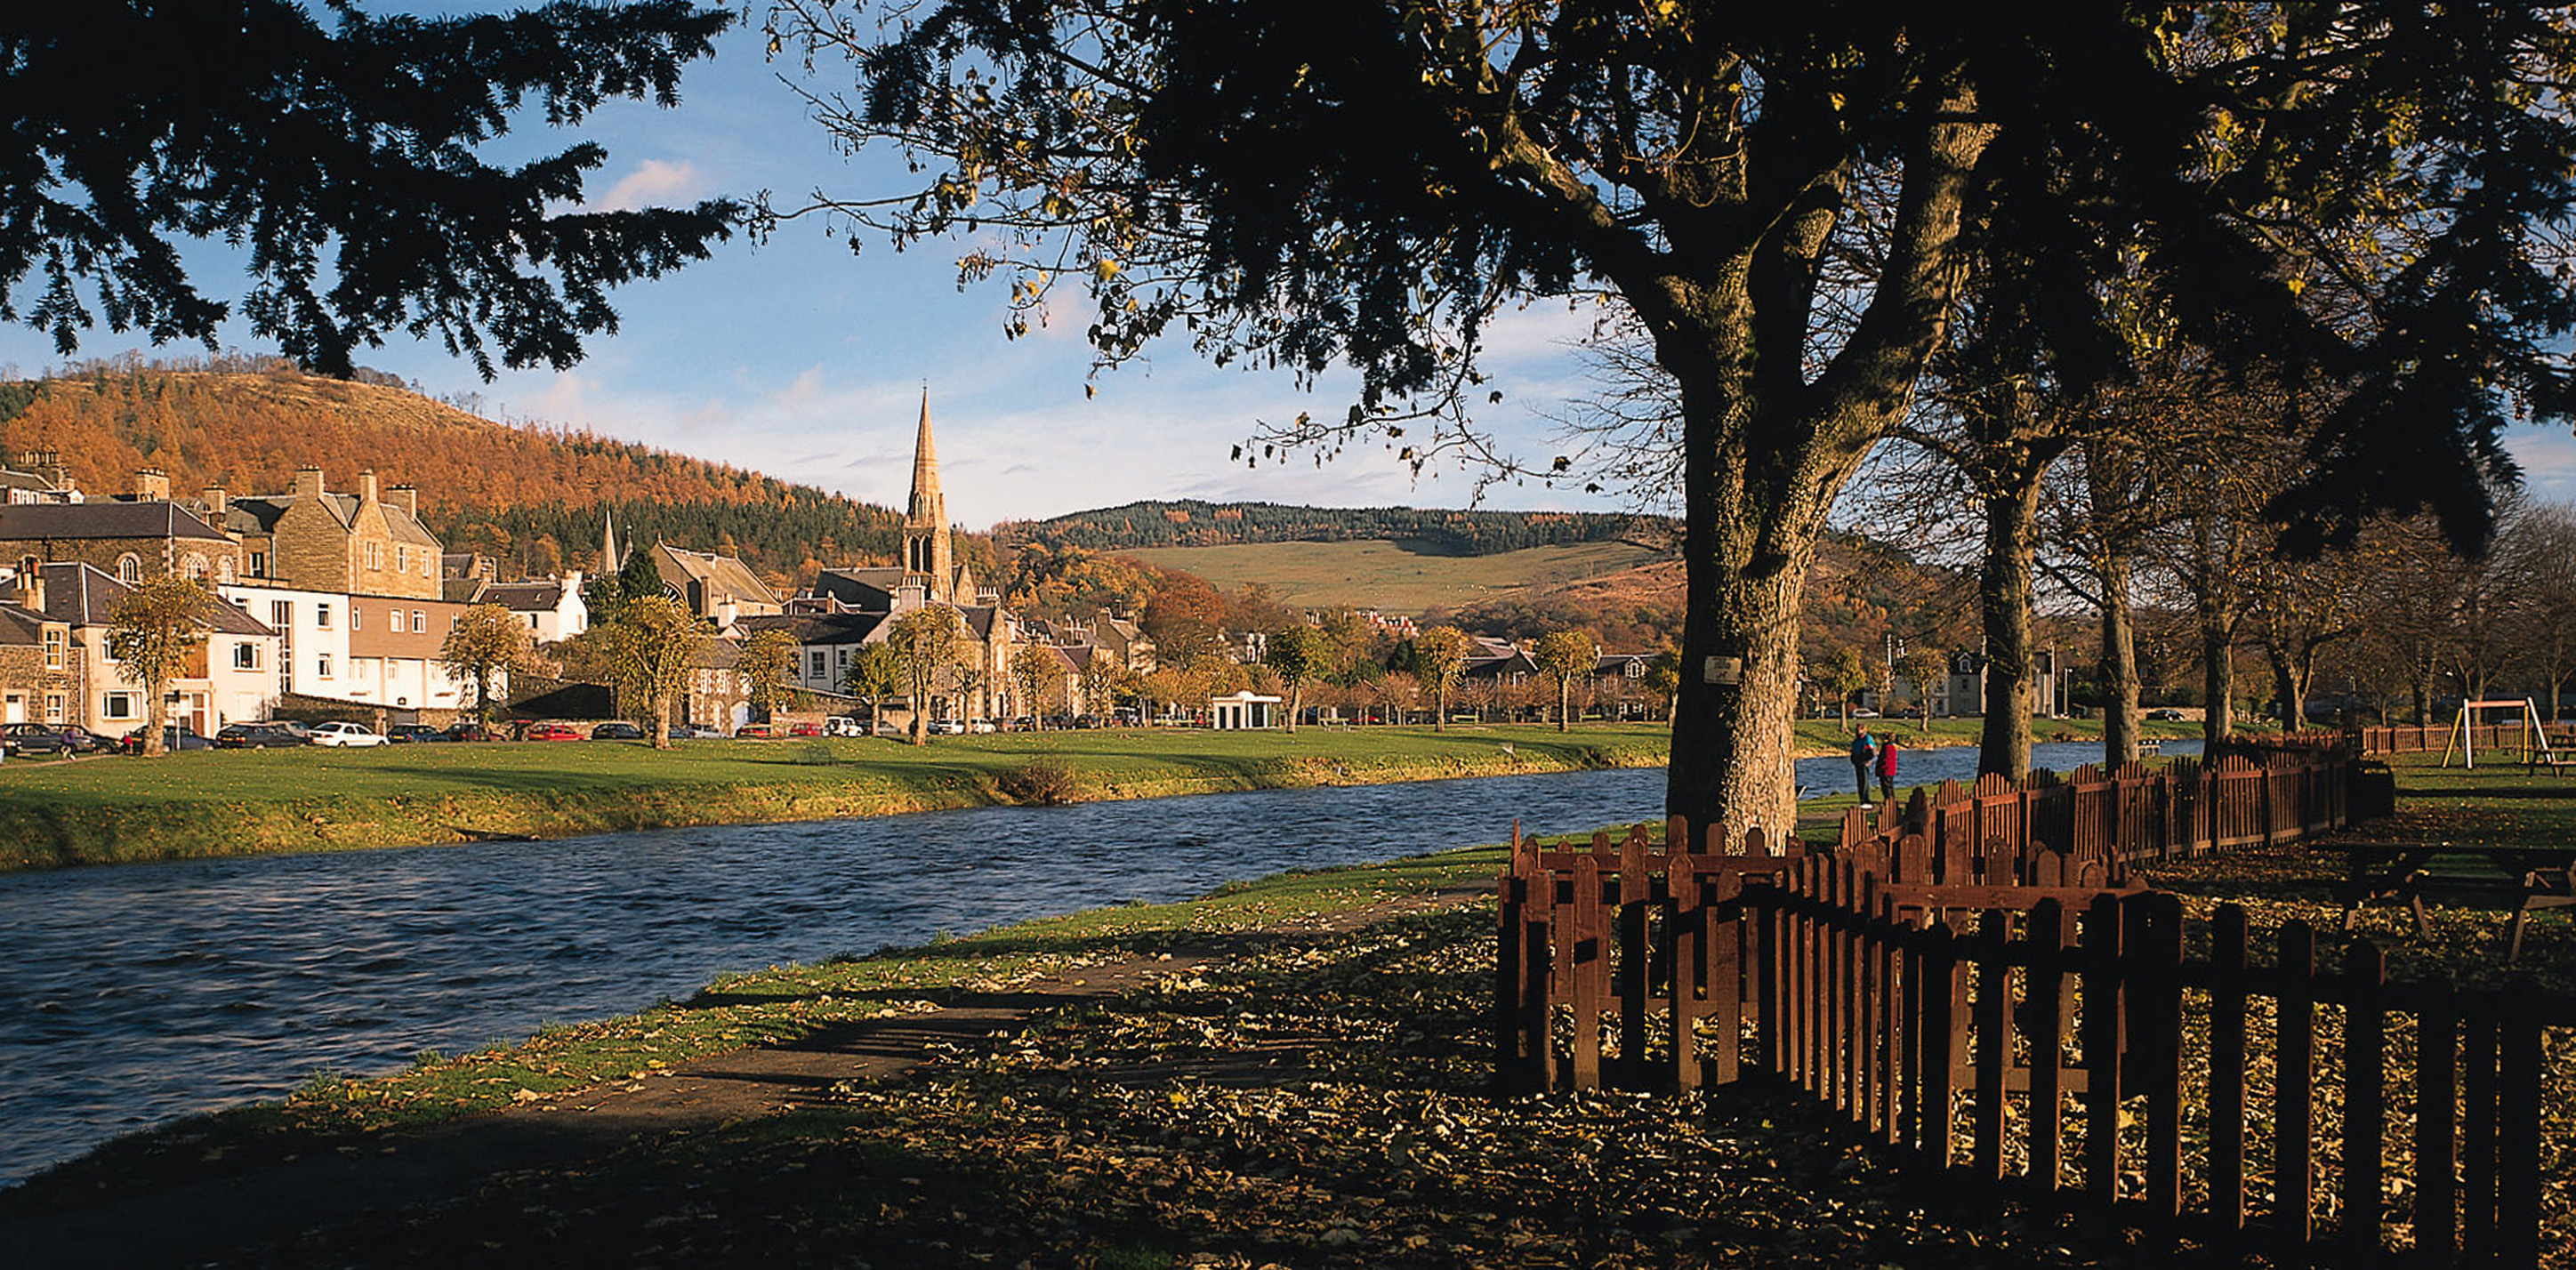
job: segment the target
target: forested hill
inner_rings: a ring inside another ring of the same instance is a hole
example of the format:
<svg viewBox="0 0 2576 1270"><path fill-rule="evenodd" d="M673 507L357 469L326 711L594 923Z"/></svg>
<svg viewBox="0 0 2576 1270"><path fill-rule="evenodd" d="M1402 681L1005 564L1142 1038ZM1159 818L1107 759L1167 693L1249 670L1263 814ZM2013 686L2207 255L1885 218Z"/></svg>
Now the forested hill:
<svg viewBox="0 0 2576 1270"><path fill-rule="evenodd" d="M1184 500L1138 502L1038 521L1007 523L994 528L996 538L1107 551L1153 547L1379 540L1419 543L1448 554L1486 555L1534 547L1632 539L1658 546L1670 533L1669 523L1658 518L1604 513L1383 508L1331 508L1260 503L1214 503Z"/></svg>
<svg viewBox="0 0 2576 1270"><path fill-rule="evenodd" d="M580 431L487 420L364 371L356 382L306 376L281 363L231 359L205 367L113 363L45 381L0 382L0 448L12 462L22 451L54 450L93 498L129 493L138 468L165 471L175 495L189 498L218 483L237 495L283 491L297 466L318 465L332 490L355 491L360 470L374 469L384 484L417 486L422 520L454 551L478 551L500 559L505 574L594 567L603 510L615 509L621 543L665 537L676 544L736 553L773 581L804 582L819 564L893 563L899 550L900 513L737 468Z"/></svg>

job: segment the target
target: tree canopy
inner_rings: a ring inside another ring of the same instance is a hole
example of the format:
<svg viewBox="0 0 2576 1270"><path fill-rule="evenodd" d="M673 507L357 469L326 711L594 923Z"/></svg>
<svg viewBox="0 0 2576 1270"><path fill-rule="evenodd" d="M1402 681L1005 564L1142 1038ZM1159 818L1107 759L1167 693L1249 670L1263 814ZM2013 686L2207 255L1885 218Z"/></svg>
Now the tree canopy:
<svg viewBox="0 0 2576 1270"><path fill-rule="evenodd" d="M110 330L213 345L233 304L206 296L188 276L176 239L220 239L245 249L254 283L239 308L254 330L306 367L347 376L353 351L395 333L439 338L490 378L495 365L568 367L582 356L582 337L616 328L607 290L702 258L737 225L741 208L719 199L684 209L592 210L582 206L584 176L604 163L604 150L587 141L515 167L486 162L475 148L507 132L522 110L539 110L550 125L574 124L612 98L675 104L681 67L707 54L732 15L679 0L553 4L517 13L446 18L363 15L351 0L326 0L330 30L299 0L180 4L90 0L16 7L0 28L0 93L13 102L0 159L0 318L47 330L66 354L103 314Z"/></svg>
<svg viewBox="0 0 2576 1270"><path fill-rule="evenodd" d="M1496 312L1529 298L1604 294L1635 317L1679 391L1678 449L1689 599L1668 805L1734 835L1795 817L1786 734L1797 672L1797 598L1835 496L1904 413L1985 242L2012 244L2018 275L2047 282L2046 302L2103 326L2114 264L2141 284L2117 300L2166 314L2174 334L2221 352L2256 349L2358 384L2313 431L2310 473L2280 504L2312 538L2348 535L2364 510L2432 507L2466 537L2483 532L2486 479L2506 468L2496 434L2511 409L2564 417L2567 369L2550 351L2572 313L2552 274L2576 146L2562 89L2576 52L2566 9L2365 3L2058 6L2014 12L1824 2L1756 10L1710 4L1259 3L1254 0L937 0L894 6L775 0L769 28L796 57L855 61L858 98L814 92L818 118L850 143L893 142L924 176L919 188L812 203L904 241L974 230L962 273L1011 280L1016 330L1081 306L1103 362L1134 358L1156 335L1183 333L1205 357L1359 376L1350 409L1282 426L1280 436L1330 448L1381 436L1409 457L1490 450L1465 413L1485 399L1475 358ZM2116 374L2112 358L2058 360L2067 376ZM2348 294L2335 306L2302 304L2303 290L2332 284Z"/></svg>

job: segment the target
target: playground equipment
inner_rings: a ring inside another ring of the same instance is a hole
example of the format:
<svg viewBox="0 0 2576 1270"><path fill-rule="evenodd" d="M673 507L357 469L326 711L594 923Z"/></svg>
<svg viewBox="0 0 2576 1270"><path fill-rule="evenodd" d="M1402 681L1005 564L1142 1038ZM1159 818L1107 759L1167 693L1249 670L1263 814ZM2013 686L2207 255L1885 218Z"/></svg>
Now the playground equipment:
<svg viewBox="0 0 2576 1270"><path fill-rule="evenodd" d="M2464 770L2474 770L2477 737L2480 726L2475 712L2482 710L2511 710L2519 712L2513 725L2527 764L2561 765L2560 758L2551 752L2547 732L2532 700L2525 698L2512 700L2463 701L2446 743L2441 766L2448 768L2455 749L2462 755Z"/></svg>

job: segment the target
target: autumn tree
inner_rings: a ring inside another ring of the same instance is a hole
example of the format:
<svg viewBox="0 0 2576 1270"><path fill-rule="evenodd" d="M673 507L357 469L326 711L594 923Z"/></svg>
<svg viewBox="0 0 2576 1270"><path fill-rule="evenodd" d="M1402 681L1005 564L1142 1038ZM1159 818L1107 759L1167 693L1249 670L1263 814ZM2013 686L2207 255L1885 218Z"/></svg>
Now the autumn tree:
<svg viewBox="0 0 2576 1270"><path fill-rule="evenodd" d="M903 682L910 693L912 744L926 746L932 693L943 673L956 662L960 621L955 611L940 605L916 609L893 620L886 643L895 649L900 660Z"/></svg>
<svg viewBox="0 0 2576 1270"><path fill-rule="evenodd" d="M1085 713L1105 717L1114 712L1115 688L1122 669L1105 651L1095 647L1079 669L1079 682Z"/></svg>
<svg viewBox="0 0 2576 1270"><path fill-rule="evenodd" d="M1431 691L1435 706L1435 730L1445 731L1451 694L1463 672L1469 654L1474 646L1470 637L1457 627L1442 625L1423 630L1411 643L1414 672Z"/></svg>
<svg viewBox="0 0 2576 1270"><path fill-rule="evenodd" d="M1475 358L1494 315L1521 299L1598 289L1635 314L1677 388L1687 621L1682 678L1667 807L1735 835L1795 820L1789 729L1803 585L1836 495L1898 420L1978 258L1962 239L1971 223L2055 227L2024 242L2025 276L2094 280L2102 253L2125 252L2187 336L2284 350L2367 378L2324 428L2317 470L2284 504L2304 524L2339 532L2351 507L2432 505L2467 529L2484 514L2478 476L2511 394L2556 418L2567 390L2545 347L2566 308L2538 235L2576 196L2561 176L2576 142L2553 89L2576 38L2561 9L2441 9L2377 0L2269 23L2224 6L2060 7L2000 21L1993 12L1818 3L1752 20L1715 6L1306 5L1068 0L995 9L976 0L881 6L773 0L769 33L824 84L857 68L857 101L814 88L814 113L846 143L892 142L919 183L810 204L905 242L971 229L964 277L1008 276L1015 333L1088 291L1086 335L1105 364L1131 359L1169 330L1215 360L1358 370L1356 402L1289 421L1239 451L1257 465L1273 441L1334 447L1381 437L1417 462L1495 452L1463 412L1488 397ZM2349 328L2300 309L2292 286L2313 225L2351 223L2394 162L2410 172L2410 207L2442 211L2408 227L2408 267L2384 279L2377 322Z"/></svg>
<svg viewBox="0 0 2576 1270"><path fill-rule="evenodd" d="M1835 649L1821 669L1819 683L1832 693L1840 713L1843 731L1851 732L1851 708L1853 697L1867 687L1870 681L1867 657L1856 648L1845 645Z"/></svg>
<svg viewBox="0 0 2576 1270"><path fill-rule="evenodd" d="M488 725L493 714L492 684L494 677L524 670L533 655L532 637L526 622L510 610L496 603L475 604L460 614L443 639L438 659L451 679L471 679L475 686L475 713Z"/></svg>
<svg viewBox="0 0 2576 1270"><path fill-rule="evenodd" d="M168 721L167 688L201 656L211 627L206 615L215 598L203 583L176 575L154 575L133 584L111 610L106 654L124 679L140 687L146 700L146 724L141 752L149 757L164 754Z"/></svg>
<svg viewBox="0 0 2576 1270"><path fill-rule="evenodd" d="M1269 636L1263 662L1277 673L1287 692L1286 731L1296 732L1305 687L1330 661L1332 654L1328 639L1319 628L1300 622L1294 622Z"/></svg>
<svg viewBox="0 0 2576 1270"><path fill-rule="evenodd" d="M868 702L869 723L872 730L880 717L882 699L901 690L903 679L902 654L887 642L863 645L851 659L843 677L843 688L847 692Z"/></svg>
<svg viewBox="0 0 2576 1270"><path fill-rule="evenodd" d="M803 647L793 634L783 629L765 629L757 632L744 642L735 672L745 679L750 706L764 719L792 699L796 678L796 664Z"/></svg>
<svg viewBox="0 0 2576 1270"><path fill-rule="evenodd" d="M2576 509L2566 504L2533 501L2505 520L2496 546L2512 589L2509 632L2533 683L2547 703L2545 719L2559 719L2563 688L2576 672Z"/></svg>
<svg viewBox="0 0 2576 1270"><path fill-rule="evenodd" d="M1061 675L1061 661L1050 648L1037 644L1024 644L1014 651L1007 670L1022 700L1021 708L1027 712L1035 728L1042 731L1045 727L1044 703L1048 687Z"/></svg>
<svg viewBox="0 0 2576 1270"><path fill-rule="evenodd" d="M351 5L248 0L216 5L97 1L25 8L0 30L0 81L17 119L0 189L0 316L48 331L66 354L103 310L110 329L216 345L222 323L235 317L301 364L346 377L353 352L395 333L435 337L490 377L496 365L568 367L582 357L582 337L616 328L608 290L703 257L736 226L741 209L721 200L682 210L601 211L584 205L584 181L606 158L591 142L506 165L475 154L535 103L550 123L574 124L619 98L675 105L681 67L708 54L732 15L674 0L608 5L555 4L519 13L440 18L365 15ZM255 284L239 308L199 293L177 241L220 237L242 252Z"/></svg>
<svg viewBox="0 0 2576 1270"><path fill-rule="evenodd" d="M1921 709L1921 733L1928 736L1936 686L1948 675L1949 660L1946 654L1928 645L1916 644L1909 647L1899 658L1899 668L1913 686Z"/></svg>
<svg viewBox="0 0 2576 1270"><path fill-rule="evenodd" d="M1570 730L1571 686L1577 677L1589 675L1598 663L1598 648L1588 632L1572 629L1549 632L1537 641L1531 652L1532 661L1540 671L1555 680L1558 693L1557 721L1561 732Z"/></svg>
<svg viewBox="0 0 2576 1270"><path fill-rule="evenodd" d="M626 603L617 621L603 630L621 694L649 705L652 748L668 749L673 699L686 689L691 673L700 663L713 632L680 601L658 593Z"/></svg>

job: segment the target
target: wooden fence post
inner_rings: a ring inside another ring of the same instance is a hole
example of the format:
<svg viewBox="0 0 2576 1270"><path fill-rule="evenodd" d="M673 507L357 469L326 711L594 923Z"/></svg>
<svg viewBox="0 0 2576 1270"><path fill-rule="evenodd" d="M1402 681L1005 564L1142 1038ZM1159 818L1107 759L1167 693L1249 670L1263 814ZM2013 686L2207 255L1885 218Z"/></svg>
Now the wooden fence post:
<svg viewBox="0 0 2576 1270"><path fill-rule="evenodd" d="M2230 903L2217 910L2212 933L2210 1029L2210 1202L2213 1242L2223 1249L2239 1248L2246 1220L2245 1174L2247 989L2247 924L2244 908Z"/></svg>
<svg viewBox="0 0 2576 1270"><path fill-rule="evenodd" d="M2119 1118L2122 1078L2121 924L2119 899L2103 894L2090 905L2081 934L2083 957L2082 983L2083 1053L2087 1083L2085 1101L2085 1188L2090 1206L2100 1213L2109 1214L2118 1199L2119 1163Z"/></svg>
<svg viewBox="0 0 2576 1270"><path fill-rule="evenodd" d="M2343 1124L2341 1232L2345 1258L2350 1266L2364 1268L2374 1264L2380 1251L2382 1186L2381 1140L2386 1108L2384 1072L2385 1020L2380 1001L2386 982L2384 951L2364 937L2353 941L2346 954L2344 1039L2345 1095L2342 1107Z"/></svg>
<svg viewBox="0 0 2576 1270"><path fill-rule="evenodd" d="M1939 1177L1945 1179L1956 1158L1952 1132L1954 1078L1957 1032L1964 1023L1958 983L1958 961L1954 936L1947 926L1935 921L1926 932L1922 981L1923 1015L1915 1031L1916 1053L1913 1063L1920 1076L1920 1093L1911 1100L1924 1162Z"/></svg>
<svg viewBox="0 0 2576 1270"><path fill-rule="evenodd" d="M2145 1175L2149 1238L2169 1239L2181 1210L2181 1044L2184 1022L2182 978L2183 936L2180 900L2170 893L2152 892L2131 899L2126 905L2139 916L2140 930L2129 951L2136 970L2129 991L2131 1044L2140 1050L2139 1083L2146 1100Z"/></svg>
<svg viewBox="0 0 2576 1270"><path fill-rule="evenodd" d="M2498 1037L2498 1106L2511 1112L2498 1118L2497 1254L2502 1265L2537 1265L2540 1212L2540 1116L2543 1062L2542 1033L2536 985L2525 973L2507 984Z"/></svg>
<svg viewBox="0 0 2576 1270"><path fill-rule="evenodd" d="M2457 1113L2458 1014L2456 981L2446 978L2418 1016L2414 1162L2413 1240L2421 1262L2445 1265L2457 1245L2458 1156L2455 1117Z"/></svg>
<svg viewBox="0 0 2576 1270"><path fill-rule="evenodd" d="M2305 921L2286 922L2279 936L2279 996L2276 1008L2276 1069L2274 1215L2281 1265L2305 1265L2313 1231L2314 1174L2312 1153L2315 999L2314 931Z"/></svg>
<svg viewBox="0 0 2576 1270"><path fill-rule="evenodd" d="M2025 998L2031 1013L2029 1083L2029 1175L2040 1203L2051 1203L2062 1178L2065 1003L2065 955L2067 915L2061 901L2049 897L2032 906L2025 935L2030 958L2025 980Z"/></svg>

